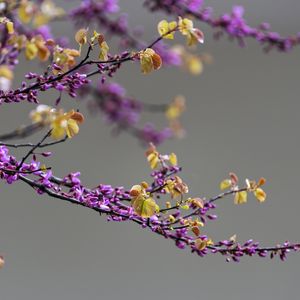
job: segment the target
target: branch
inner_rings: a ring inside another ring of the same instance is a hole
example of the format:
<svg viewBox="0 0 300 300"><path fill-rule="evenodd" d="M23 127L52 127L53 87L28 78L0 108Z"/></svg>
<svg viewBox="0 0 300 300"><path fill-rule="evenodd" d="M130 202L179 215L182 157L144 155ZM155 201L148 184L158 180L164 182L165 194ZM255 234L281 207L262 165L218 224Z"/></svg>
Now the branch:
<svg viewBox="0 0 300 300"><path fill-rule="evenodd" d="M113 58L106 61L100 61L88 60L93 47L89 45L86 55L79 63L67 71L57 76L43 76L30 74L31 79L36 77L37 82L27 87L6 92L1 91L0 96L0 103L13 103L26 100L30 102L38 103L37 96L37 91L44 91L52 88L56 88L56 84L60 83L64 86L72 85L72 92L89 82L86 78L89 78L97 74L102 74L107 72L109 76L112 76L120 67L123 63L136 60L137 58L136 54L132 54L128 53L117 55ZM74 73L81 68L88 65L97 65L97 69L86 74ZM152 42L149 46L141 50L142 52L150 46L152 47L160 41L163 37L159 37ZM73 81L77 81L77 85L73 85ZM104 67L101 65L108 65Z"/></svg>
<svg viewBox="0 0 300 300"><path fill-rule="evenodd" d="M4 146L0 146L0 169L1 179L11 183L19 180L30 186L40 194L45 193L50 197L89 208L97 212L108 216L108 220L117 221L132 221L143 227L148 227L151 231L174 241L177 247L182 248L188 247L191 251L196 253L201 256L218 253L226 256L228 260L238 261L243 256L250 256L257 255L264 258L269 253L271 258L277 255L283 260L290 251L300 251L300 243L291 244L287 242L282 245L278 245L273 247L260 247L258 243L250 240L243 244L239 244L232 240L215 243L211 243L207 236L199 235L191 235L190 230L193 230L196 220L190 219L199 209L193 210L190 216L182 216L181 221L185 220L189 223L181 223L175 227L170 226L169 217L160 212L150 218L145 218L138 215L130 204L124 204L131 200L129 192L120 188L116 188L106 185L101 185L92 189L87 188L82 185L76 173L70 174L63 179L53 176L51 169L46 172L38 168L39 163L37 162L26 164L24 158L29 156L27 154L20 163L12 156L8 154L8 149ZM171 168L167 167L166 163L162 163L163 166L161 170L156 172L155 179L149 191L150 197L159 197L165 194L164 190L169 182L167 178L174 179L173 175L180 171L180 168ZM226 196L247 190L244 188L237 190L231 190L211 198L204 202L203 210L201 213L204 217L210 209L216 208L212 203ZM175 209L175 214L180 216L180 206ZM155 182L159 178L164 180L160 185ZM43 140L35 145L36 149L41 144ZM63 187L68 190L62 190Z"/></svg>
<svg viewBox="0 0 300 300"><path fill-rule="evenodd" d="M212 16L212 7L203 7L201 3L197 7L193 7L194 4L184 4L183 1L177 0L173 0L171 4L169 0L146 0L145 5L152 11L161 10L169 14L180 16L192 16L196 19L206 24L214 29L218 29L218 30L214 37L218 38L225 33L232 39L236 39L240 46L245 46L245 39L250 38L254 39L265 47L264 50L267 52L274 48L282 52L287 52L300 44L300 36L296 34L285 37L282 37L279 33L271 31L268 24L264 23L258 27L253 27L249 26L243 16L244 14L244 8L240 6L234 6L230 14L225 13L219 17Z"/></svg>
<svg viewBox="0 0 300 300"><path fill-rule="evenodd" d="M35 147L35 144L31 143L16 144L12 144L0 142L0 146L5 146L11 148L22 148L31 147ZM44 143L38 146L38 148L43 148L53 146L64 142L68 139L67 135L66 137L60 140L52 142L46 143Z"/></svg>
<svg viewBox="0 0 300 300"><path fill-rule="evenodd" d="M49 130L45 136L39 141L41 142L39 142L31 148L28 152L22 159L20 163L17 168L17 171L19 171L22 167L27 158L34 153L34 151L38 148L40 148L43 143L50 135L52 130Z"/></svg>

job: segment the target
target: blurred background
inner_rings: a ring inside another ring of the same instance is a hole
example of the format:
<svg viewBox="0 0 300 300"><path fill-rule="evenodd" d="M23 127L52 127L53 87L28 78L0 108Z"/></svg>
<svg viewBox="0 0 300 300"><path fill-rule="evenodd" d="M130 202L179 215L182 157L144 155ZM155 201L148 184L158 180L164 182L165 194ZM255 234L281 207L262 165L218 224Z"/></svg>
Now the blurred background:
<svg viewBox="0 0 300 300"><path fill-rule="evenodd" d="M199 47L199 52L208 52L214 57L214 63L206 67L202 76L194 77L171 67L143 77L137 64L127 64L117 73L116 80L126 87L129 94L147 102L168 103L179 93L187 97L187 110L181 119L188 133L184 139L168 141L158 149L163 153L176 152L184 171L181 176L189 183L191 194L205 197L218 194L220 181L232 170L242 178L267 178L266 191L269 197L263 205L250 198L246 205L235 206L231 198L221 200L217 212L220 218L206 227L206 232L215 240L227 238L236 233L240 242L252 237L266 246L289 240L300 240L298 215L300 210L299 188L300 184L299 79L299 47L287 54L272 52L266 55L255 41L248 41L247 48L243 49L225 39L213 41L211 28L197 23L207 37L204 46ZM257 258L245 258L239 264L226 262L222 256L208 256L203 259L186 251L177 249L172 242L163 239L131 223L107 223L105 218L90 210L72 205L44 196L38 196L29 188L21 183L9 186L0 182L0 252L5 255L6 265L0 272L0 300L42 300L117 299L204 299L208 300L295 299L299 293L300 255L292 254L285 263ZM149 177L149 169L144 156L144 150L133 137L125 133L116 138L112 138L110 129L99 116L88 118L77 137L55 148L55 155L48 161L59 177L73 171L81 170L83 182L92 187L102 183L128 187ZM239 4L245 7L246 17L250 24L256 25L264 21L271 23L273 29L283 34L296 33L300 28L299 16L300 2L296 0L248 0L222 1L212 0L205 3L215 8L216 14L231 10L232 5ZM145 40L152 40L156 34L156 23L166 16L162 14L151 14L144 8L141 0L120 0L121 9L128 14L131 26L140 24L145 27ZM0 112L1 134L29 122L28 115L33 106L25 103L17 105L3 105ZM73 39L74 27L65 23L56 23L53 30L55 35L66 35ZM23 62L20 67L14 86L18 85L29 68L40 70L36 64ZM78 108L87 114L85 103L64 99L65 108ZM54 100L49 93L41 95L41 102L53 104ZM56 1L66 8L72 7L77 1ZM163 116L155 116L158 126L164 125ZM31 141L39 140L39 136L33 136Z"/></svg>

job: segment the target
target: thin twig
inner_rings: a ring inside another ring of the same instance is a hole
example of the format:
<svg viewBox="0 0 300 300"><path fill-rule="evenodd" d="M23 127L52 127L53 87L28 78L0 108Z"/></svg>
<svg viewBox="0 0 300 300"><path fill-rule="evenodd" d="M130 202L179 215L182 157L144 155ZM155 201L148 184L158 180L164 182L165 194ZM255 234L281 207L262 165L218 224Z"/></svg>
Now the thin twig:
<svg viewBox="0 0 300 300"><path fill-rule="evenodd" d="M49 137L52 131L53 130L49 130L46 135L42 138L42 140L32 147L32 149L24 156L19 165L17 168L17 170L20 170L22 167L27 158L32 154L33 154L34 150L40 147L40 145L42 145L45 140Z"/></svg>
<svg viewBox="0 0 300 300"><path fill-rule="evenodd" d="M36 145L32 143L15 144L11 144L0 142L0 146L4 146L14 148L18 148L33 147ZM59 144L64 142L68 139L67 135L66 137L60 140L48 143L45 143L38 146L38 148L43 148Z"/></svg>

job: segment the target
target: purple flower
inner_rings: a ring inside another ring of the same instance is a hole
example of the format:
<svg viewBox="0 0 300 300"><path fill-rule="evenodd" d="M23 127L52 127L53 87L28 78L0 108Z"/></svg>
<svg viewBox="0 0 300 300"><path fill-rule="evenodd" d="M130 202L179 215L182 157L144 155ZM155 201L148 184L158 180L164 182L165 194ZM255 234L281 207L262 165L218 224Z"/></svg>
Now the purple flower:
<svg viewBox="0 0 300 300"><path fill-rule="evenodd" d="M7 148L4 146L0 146L0 161L3 163L9 162L10 158L9 154L8 156L9 151L8 148Z"/></svg>
<svg viewBox="0 0 300 300"><path fill-rule="evenodd" d="M52 172L53 171L49 170L45 173L40 174L41 179L39 181L47 188L51 188L52 186L52 184L50 180L52 176Z"/></svg>

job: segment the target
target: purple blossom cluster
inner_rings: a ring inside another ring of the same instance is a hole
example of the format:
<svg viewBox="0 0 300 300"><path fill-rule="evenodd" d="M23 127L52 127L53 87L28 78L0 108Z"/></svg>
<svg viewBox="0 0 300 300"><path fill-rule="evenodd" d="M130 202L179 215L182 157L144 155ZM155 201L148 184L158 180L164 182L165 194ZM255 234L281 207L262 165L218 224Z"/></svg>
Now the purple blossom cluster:
<svg viewBox="0 0 300 300"><path fill-rule="evenodd" d="M157 105L153 104L150 105L132 97L128 97L124 88L119 84L114 82L101 83L97 89L92 89L88 87L82 89L82 97L88 97L92 94L93 95L92 99L89 103L89 107L92 113L96 113L98 109L104 116L105 121L114 126L113 132L116 133L126 131L138 138L143 144L147 145L151 143L158 145L162 143L167 139L172 138L174 134L170 128L166 127L158 131L153 123L147 123L141 127L138 125L141 118L141 114L144 112L165 112L168 106L160 104Z"/></svg>
<svg viewBox="0 0 300 300"><path fill-rule="evenodd" d="M5 91L0 89L0 104L7 103L15 103L23 101L27 101L31 103L39 103L38 96L38 91L46 91L52 88L60 92L66 91L72 98L76 97L76 91L84 85L88 84L90 82L87 78L86 74L81 74L77 72L76 73L65 76L60 79L53 75L40 75L36 73L30 72L24 77L29 80L35 79L34 83L28 85L26 82L23 82L21 88L13 90Z"/></svg>
<svg viewBox="0 0 300 300"><path fill-rule="evenodd" d="M6 47L5 45L5 52L4 50L1 54L0 52L0 65L8 65L12 67L18 64L18 60L19 52L17 48L11 45L7 45Z"/></svg>
<svg viewBox="0 0 300 300"><path fill-rule="evenodd" d="M124 46L135 46L139 45L139 41L130 35L128 27L127 16L124 14L118 16L116 20L112 20L108 17L111 15L115 15L119 10L118 1L116 0L104 0L102 1L88 0L83 2L76 8L71 10L69 14L70 19L78 26L86 26L92 23L97 23L100 28L104 28L109 34L114 35L120 36L127 39L122 42Z"/></svg>

